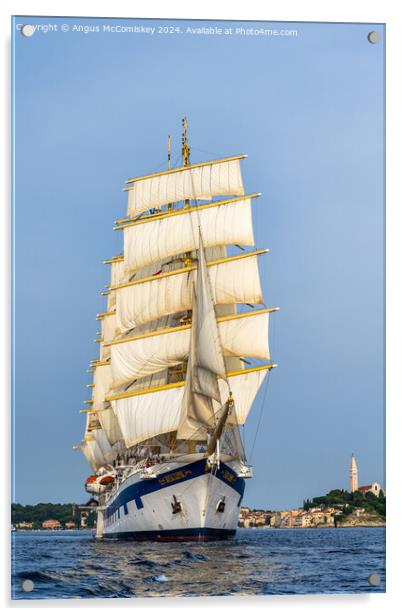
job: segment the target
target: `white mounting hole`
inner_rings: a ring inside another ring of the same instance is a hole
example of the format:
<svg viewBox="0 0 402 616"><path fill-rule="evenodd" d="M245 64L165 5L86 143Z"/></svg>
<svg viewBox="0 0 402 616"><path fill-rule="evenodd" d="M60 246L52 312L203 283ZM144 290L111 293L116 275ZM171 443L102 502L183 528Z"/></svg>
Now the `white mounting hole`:
<svg viewBox="0 0 402 616"><path fill-rule="evenodd" d="M25 592L31 592L34 588L34 583L32 580L28 579L27 579L22 582L22 590Z"/></svg>
<svg viewBox="0 0 402 616"><path fill-rule="evenodd" d="M369 33L367 37L369 42L373 44L377 44L380 40L380 33L377 31L373 31Z"/></svg>
<svg viewBox="0 0 402 616"><path fill-rule="evenodd" d="M35 27L32 25L26 24L28 25L23 25L21 29L21 34L26 37L32 37L35 32Z"/></svg>

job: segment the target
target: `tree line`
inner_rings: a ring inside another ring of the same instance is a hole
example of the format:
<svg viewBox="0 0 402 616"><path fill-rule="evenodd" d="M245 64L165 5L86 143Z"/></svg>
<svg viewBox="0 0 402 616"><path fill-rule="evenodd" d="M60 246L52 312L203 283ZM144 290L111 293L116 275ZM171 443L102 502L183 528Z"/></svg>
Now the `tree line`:
<svg viewBox="0 0 402 616"><path fill-rule="evenodd" d="M11 509L11 522L15 525L24 522L32 522L34 529L42 528L42 524L45 520L52 519L57 520L64 527L66 523L72 521L79 527L80 525L80 511L77 505L71 503L66 504L41 503L34 505L23 505L12 502ZM94 513L91 512L88 518L88 526L92 526L93 523Z"/></svg>
<svg viewBox="0 0 402 616"><path fill-rule="evenodd" d="M386 513L386 498L383 491L381 490L378 497L373 493L368 491L363 495L359 490L352 493L345 490L336 489L329 492L326 495L304 500L303 507L306 510L317 507L323 506L328 507L332 507L336 505L343 505L342 511L344 515L349 515L354 509L359 508L365 509L369 513L376 513L385 519Z"/></svg>

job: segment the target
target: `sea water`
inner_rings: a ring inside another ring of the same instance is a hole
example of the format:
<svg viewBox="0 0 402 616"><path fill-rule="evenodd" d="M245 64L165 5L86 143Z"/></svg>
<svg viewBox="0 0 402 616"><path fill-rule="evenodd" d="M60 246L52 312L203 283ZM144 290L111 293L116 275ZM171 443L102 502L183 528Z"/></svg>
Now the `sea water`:
<svg viewBox="0 0 402 616"><path fill-rule="evenodd" d="M239 529L234 539L207 543L168 543L95 540L91 531L19 531L12 533L12 599L94 598L166 596L195 596L350 593L385 592L385 528L328 528L323 529ZM33 590L25 593L22 587L25 580L33 581ZM370 585L369 578L373 574L379 575L379 585Z"/></svg>

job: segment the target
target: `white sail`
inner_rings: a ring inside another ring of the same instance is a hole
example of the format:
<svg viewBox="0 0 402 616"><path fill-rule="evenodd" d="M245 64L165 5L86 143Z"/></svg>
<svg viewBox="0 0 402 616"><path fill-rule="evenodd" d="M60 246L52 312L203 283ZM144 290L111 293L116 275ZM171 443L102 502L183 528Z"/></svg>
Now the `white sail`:
<svg viewBox="0 0 402 616"><path fill-rule="evenodd" d="M154 436L177 430L180 421L185 384L183 383L178 386L166 386L156 391L152 389L139 391L124 397L117 397L111 400L112 405L121 427L126 447L130 447ZM228 376L230 386L235 404L237 422L242 425L246 419L259 388L269 368L252 371L248 370ZM223 381L219 381L219 385L223 399L227 394L227 384ZM219 403L214 403L214 409L218 411Z"/></svg>
<svg viewBox="0 0 402 616"><path fill-rule="evenodd" d="M94 380L94 386L92 394L93 406L95 410L103 405L105 398L109 391L111 387L112 381L112 373L110 364L106 365L99 365L95 367Z"/></svg>
<svg viewBox="0 0 402 616"><path fill-rule="evenodd" d="M97 415L98 415L99 421L111 445L118 443L122 438L121 430L116 416L111 405L109 403L108 405L104 404L104 408L100 409Z"/></svg>
<svg viewBox="0 0 402 616"><path fill-rule="evenodd" d="M226 195L243 195L244 191L241 174L239 157L235 159L209 162L201 164L191 165L186 168L174 169L131 181L128 189L128 216L136 216L147 210L187 199L210 200L213 196Z"/></svg>
<svg viewBox="0 0 402 616"><path fill-rule="evenodd" d="M120 425L126 447L130 447L152 437L175 430L178 424L184 388L179 386L179 388L167 389L150 393L112 400L112 405Z"/></svg>
<svg viewBox="0 0 402 616"><path fill-rule="evenodd" d="M109 312L114 310L116 305L116 295L115 291L109 291L105 294L107 294L107 311Z"/></svg>
<svg viewBox="0 0 402 616"><path fill-rule="evenodd" d="M170 272L142 280L140 279L126 286L120 287L113 291L116 295L116 311L117 327L124 331L154 320L161 316L191 309L192 303L192 284L196 282L197 272L187 270L176 273ZM209 275L211 283L214 305L221 304L246 303L257 304L263 303L257 260L257 255L251 256L241 255L241 259L231 260L209 265Z"/></svg>
<svg viewBox="0 0 402 616"><path fill-rule="evenodd" d="M186 383L180 422L177 433L177 438L190 438L195 431L214 425L214 415L213 400L221 404L221 395L217 380L218 376L226 380L226 371L221 340L215 312L203 245L201 228L199 228L199 240L197 284L194 288L191 333L189 343L189 357L187 365Z"/></svg>
<svg viewBox="0 0 402 616"><path fill-rule="evenodd" d="M111 314L108 314L101 319L101 337L104 343L112 341L120 331L117 322L115 313Z"/></svg>
<svg viewBox="0 0 402 616"><path fill-rule="evenodd" d="M93 466L96 470L107 463L107 461L102 450L99 445L94 433L96 431L91 431L87 437L85 438L85 442L88 447L89 454L93 462Z"/></svg>
<svg viewBox="0 0 402 616"><path fill-rule="evenodd" d="M91 435L94 436L106 462L110 462L113 456L112 453L112 448L105 433L102 429L92 430Z"/></svg>
<svg viewBox="0 0 402 616"><path fill-rule="evenodd" d="M119 285L125 278L125 274L124 261L123 257L121 258L117 258L111 262L111 286Z"/></svg>
<svg viewBox="0 0 402 616"><path fill-rule="evenodd" d="M254 245L254 239L252 223L250 196L243 199L231 200L227 202L218 202L204 206L180 210L150 219L145 222L139 222L124 227L124 255L126 272L135 271L149 264L158 262L168 257L198 249L198 228L201 227L204 246L209 247L232 244Z"/></svg>
<svg viewBox="0 0 402 616"><path fill-rule="evenodd" d="M95 462L92 455L89 447L87 443L85 443L79 446L81 450L92 470L95 472L97 469Z"/></svg>
<svg viewBox="0 0 402 616"><path fill-rule="evenodd" d="M106 361L110 360L110 347L104 345L102 339L100 339L99 344L99 360L102 361Z"/></svg>
<svg viewBox="0 0 402 616"><path fill-rule="evenodd" d="M207 440L231 392L236 412L223 417L229 432L239 438L239 429L230 424L244 424L263 380L273 365L244 368L244 357L269 360L268 329L270 308L237 313L237 304L263 304L257 258L265 249L227 257L227 245L254 246L251 200L260 194L245 194L240 169L241 155L230 158L185 166L127 181L128 219L117 221L117 228L123 230L124 253L105 262L111 265L109 290L102 293L107 296L107 310L100 314L99 361L92 362L95 367L91 411L88 415L82 450L94 471L114 461L116 453L159 436L174 433L178 441ZM183 128L183 165L187 163L189 153ZM174 437L157 440L163 449L167 443L174 448ZM174 205L186 200L205 201L181 207ZM191 451L196 444L181 445Z"/></svg>
<svg viewBox="0 0 402 616"><path fill-rule="evenodd" d="M245 357L250 357L264 359L270 359L270 354L268 342L269 312L259 311L254 312L241 313L229 319L224 318L219 319L219 331L225 356Z"/></svg>
<svg viewBox="0 0 402 616"><path fill-rule="evenodd" d="M183 361L188 355L190 328L175 332L174 335L168 333L156 336L143 337L123 343L116 344L110 347L111 351L111 362L113 378L113 387L117 387L122 385L137 378L156 373L167 367L174 366Z"/></svg>
<svg viewBox="0 0 402 616"><path fill-rule="evenodd" d="M254 371L244 370L243 373L235 376L229 376L229 382L235 406L237 423L243 425L246 421L248 415L250 411L256 395L264 379L268 372L268 369ZM222 397L226 395L227 388L225 383L221 381L219 383ZM218 411L218 405L215 405L215 411Z"/></svg>
<svg viewBox="0 0 402 616"><path fill-rule="evenodd" d="M165 333L154 332L146 335L128 338L126 342L117 342L111 346L111 370L113 377L113 388L117 387L134 379L158 372L164 368L174 366L183 362L187 359L189 354L191 333L190 326L160 330ZM268 336L268 320L269 314L265 312L251 312L219 319L219 330L224 356L251 357L269 359Z"/></svg>
<svg viewBox="0 0 402 616"><path fill-rule="evenodd" d="M88 412L86 415L86 424L84 433L84 437L82 441L82 445L79 446L82 452L89 463L93 471L97 470L98 466L93 453L94 446L90 447L88 441L94 441L96 446L97 450L100 450L96 444L96 439L93 437L91 437L90 430L90 415ZM101 455L101 452L98 453Z"/></svg>
<svg viewBox="0 0 402 616"><path fill-rule="evenodd" d="M197 309L196 314L196 318L193 317L192 327L195 327L195 358L197 369L201 369L208 372L216 377L226 378L226 371L223 356L223 351L213 302L211 286L208 274L202 237L202 232L200 226L199 233L198 270L196 292L196 296L193 301Z"/></svg>

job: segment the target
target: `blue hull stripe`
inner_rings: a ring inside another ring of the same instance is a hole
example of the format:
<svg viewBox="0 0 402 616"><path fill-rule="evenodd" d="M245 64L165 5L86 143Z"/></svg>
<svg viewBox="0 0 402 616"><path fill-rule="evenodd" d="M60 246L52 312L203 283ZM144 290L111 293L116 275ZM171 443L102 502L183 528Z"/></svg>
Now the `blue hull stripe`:
<svg viewBox="0 0 402 616"><path fill-rule="evenodd" d="M108 539L121 539L141 541L149 540L160 541L181 541L185 540L192 541L218 540L223 539L227 539L235 535L237 529L200 528L150 531L134 531L111 533L105 533L103 538Z"/></svg>
<svg viewBox="0 0 402 616"><path fill-rule="evenodd" d="M124 489L107 508L105 512L106 519L114 514L120 507L125 506L131 501L135 501L137 508L140 509L144 507L142 500L143 496L170 486L178 484L203 475L209 471L206 468L206 460L203 459L178 468L162 473L155 479L147 479L136 483ZM219 469L214 474L217 478L233 488L240 495L239 504L244 493L245 485L245 480L238 477L232 469L223 463L221 463Z"/></svg>

